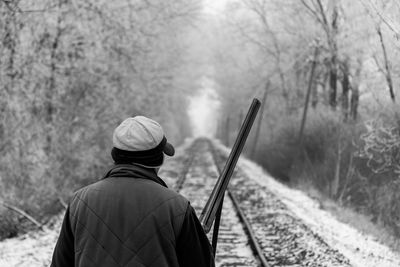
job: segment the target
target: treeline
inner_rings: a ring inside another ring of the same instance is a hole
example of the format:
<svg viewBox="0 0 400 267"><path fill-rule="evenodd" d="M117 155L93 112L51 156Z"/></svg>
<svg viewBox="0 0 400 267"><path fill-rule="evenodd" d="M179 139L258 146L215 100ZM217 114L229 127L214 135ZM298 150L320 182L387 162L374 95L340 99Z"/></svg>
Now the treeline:
<svg viewBox="0 0 400 267"><path fill-rule="evenodd" d="M215 43L215 78L219 85L223 101L223 113L220 120L219 135L223 140L233 140L238 121L246 110L251 98L255 96L265 101L259 126L254 127L248 154L268 169L275 177L302 188L315 188L327 197L370 216L371 220L387 227L399 237L400 233L399 157L400 129L399 110L397 105L400 82L399 44L400 28L400 6L398 1L378 1L296 0L290 1L244 0L232 2L226 8L220 32L219 44Z"/></svg>
<svg viewBox="0 0 400 267"><path fill-rule="evenodd" d="M182 110L186 108L188 80L182 77L186 56L185 34L198 15L200 8L197 1L185 0L163 1L159 0L145 1L60 0L52 1L4 1L0 2L0 217L0 238L17 234L21 217L1 204L5 203L22 209L42 222L50 214L56 213L74 190L100 177L105 169L111 162L110 152L112 131L127 116L144 115L154 118L162 124L170 140L177 144L189 134L188 119Z"/></svg>

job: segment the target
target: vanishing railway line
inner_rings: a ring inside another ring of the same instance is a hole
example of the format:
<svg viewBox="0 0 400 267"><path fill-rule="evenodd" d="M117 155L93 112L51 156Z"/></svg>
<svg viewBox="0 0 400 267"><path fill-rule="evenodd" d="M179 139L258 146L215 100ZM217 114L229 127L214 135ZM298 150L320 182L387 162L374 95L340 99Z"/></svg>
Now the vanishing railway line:
<svg viewBox="0 0 400 267"><path fill-rule="evenodd" d="M190 158L186 162L187 165L182 167L182 172L175 184L174 189L186 196L191 201L193 206L199 215L206 202L219 175L217 167L213 159L211 143L205 139L197 139L185 154ZM222 266L260 266L257 254L248 246L249 238L246 234L249 230L244 228L241 224L241 220L237 217L235 207L231 200L227 199L224 204L225 208L222 215L225 218L230 218L229 221L223 221L220 226L220 231L217 254L217 265ZM210 237L213 235L211 231ZM237 250L241 247L241 251Z"/></svg>
<svg viewBox="0 0 400 267"><path fill-rule="evenodd" d="M238 168L234 173L224 204L221 221L216 260L218 266L350 266L348 260L341 254L327 245L319 236L315 234L300 220L295 217L276 196L250 179ZM225 163L227 155L215 148L212 142L207 139L196 139L184 154L186 158L181 166L180 175L175 184L174 189L180 192L190 200L197 213L200 214L210 194L219 174Z"/></svg>

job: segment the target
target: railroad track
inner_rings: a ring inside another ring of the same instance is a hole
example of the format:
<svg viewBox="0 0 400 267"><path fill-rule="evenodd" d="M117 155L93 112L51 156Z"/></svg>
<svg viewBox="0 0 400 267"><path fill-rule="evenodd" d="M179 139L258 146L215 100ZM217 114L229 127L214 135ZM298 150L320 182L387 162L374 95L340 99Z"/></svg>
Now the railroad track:
<svg viewBox="0 0 400 267"><path fill-rule="evenodd" d="M188 148L186 155L191 158L185 160L186 165L181 167L180 175L177 180L173 188L184 195L191 201L192 205L195 209L197 214L200 214L215 184L219 174L211 153L212 149L211 144L208 139L196 139L192 147ZM225 218L230 218L230 220L221 222L220 229L216 261L218 266L260 266L260 262L249 245L249 238L246 229L243 229L243 225L235 210L233 202L228 198L224 204L224 208L222 216ZM208 234L211 240L212 232Z"/></svg>
<svg viewBox="0 0 400 267"><path fill-rule="evenodd" d="M317 235L312 232L301 220L297 219L277 197L268 190L250 179L239 168L235 169L224 205L221 221L216 260L217 266L346 266L350 266L348 260L337 251L331 248ZM197 213L200 214L225 163L228 156L218 149L207 139L198 139L187 150L185 163L181 170L181 174L175 184L175 189L180 192L190 200Z"/></svg>
<svg viewBox="0 0 400 267"><path fill-rule="evenodd" d="M188 173L196 156L196 151L200 148L202 144L202 140L200 139L196 139L193 143L187 150L187 157L183 159L183 167L180 171L179 173L180 173L178 178L174 186L174 190L178 192L180 192L186 179Z"/></svg>
<svg viewBox="0 0 400 267"><path fill-rule="evenodd" d="M239 204L239 202L229 188L227 190L227 194L232 203L236 213L239 219L243 226L245 232L247 233L248 241L253 253L258 260L261 267L268 267L270 266L267 261L262 250L250 223L246 217L244 213ZM216 166L219 175L221 174L225 163L228 158L224 158L225 162L221 162L219 158L215 148L209 139L207 140L212 156L214 163Z"/></svg>

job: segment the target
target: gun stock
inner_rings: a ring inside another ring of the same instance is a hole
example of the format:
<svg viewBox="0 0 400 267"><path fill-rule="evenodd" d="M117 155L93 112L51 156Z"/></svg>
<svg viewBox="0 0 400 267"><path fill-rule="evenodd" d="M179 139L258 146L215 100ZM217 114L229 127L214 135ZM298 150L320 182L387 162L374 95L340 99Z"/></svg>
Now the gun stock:
<svg viewBox="0 0 400 267"><path fill-rule="evenodd" d="M254 98L244 121L241 127L232 149L222 172L221 172L216 184L202 212L200 217L200 221L202 225L205 232L208 233L210 230L217 213L218 209L222 203L225 192L227 188L237 162L246 141L251 128L256 117L258 111L260 107L260 102L258 99Z"/></svg>

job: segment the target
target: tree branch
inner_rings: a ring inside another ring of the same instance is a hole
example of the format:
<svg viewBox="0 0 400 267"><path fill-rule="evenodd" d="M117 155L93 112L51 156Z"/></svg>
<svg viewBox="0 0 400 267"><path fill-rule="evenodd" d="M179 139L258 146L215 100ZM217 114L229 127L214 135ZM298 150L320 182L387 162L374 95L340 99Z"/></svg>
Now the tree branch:
<svg viewBox="0 0 400 267"><path fill-rule="evenodd" d="M43 224L39 222L34 218L28 214L26 212L15 206L4 202L1 202L2 205L7 208L14 211L23 216L33 223L34 224L40 229L42 230L43 228Z"/></svg>

